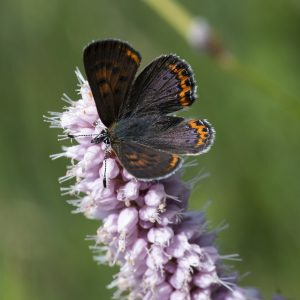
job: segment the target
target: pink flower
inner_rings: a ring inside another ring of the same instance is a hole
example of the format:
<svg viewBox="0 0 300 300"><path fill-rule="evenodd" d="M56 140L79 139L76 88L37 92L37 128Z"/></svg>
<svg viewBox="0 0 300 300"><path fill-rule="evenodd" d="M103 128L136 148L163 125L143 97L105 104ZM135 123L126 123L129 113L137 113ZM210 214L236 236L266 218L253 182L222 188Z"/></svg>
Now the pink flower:
<svg viewBox="0 0 300 300"><path fill-rule="evenodd" d="M187 205L190 192L188 185L181 181L179 172L167 179L156 182L146 182L138 181L123 168L112 152L106 162L107 189L103 187L105 144L92 144L90 135L99 134L104 128L99 116L88 84L77 69L76 73L80 82L80 99L76 101L64 98L68 105L62 113L53 113L45 120L50 122L52 127L63 128L65 134L60 137L64 139L71 135L75 136L76 144L63 147L63 152L52 156L52 158L67 157L71 159L71 165L67 167L67 174L59 179L62 183L70 179L76 180L71 186L62 188L62 192L74 198L68 202L75 206L75 212L81 212L88 218L101 220L101 225L93 238L94 242L95 260L100 263L119 264L120 270L109 287L115 288L114 298L126 299L193 300L232 300L261 299L256 290L244 289L237 286L237 273L228 271L224 263L224 259L235 259L234 255L222 256L214 244L217 231L208 231L204 212L187 212Z"/></svg>

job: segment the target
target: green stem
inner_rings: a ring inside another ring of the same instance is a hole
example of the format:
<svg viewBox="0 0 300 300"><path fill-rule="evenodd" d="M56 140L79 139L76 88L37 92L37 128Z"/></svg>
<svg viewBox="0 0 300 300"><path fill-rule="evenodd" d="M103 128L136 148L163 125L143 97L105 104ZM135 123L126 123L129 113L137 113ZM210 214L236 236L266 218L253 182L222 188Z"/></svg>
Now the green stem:
<svg viewBox="0 0 300 300"><path fill-rule="evenodd" d="M216 56L212 56L217 64L225 71L233 74L238 78L244 80L273 99L278 101L294 114L300 117L300 106L299 99L283 89L277 84L265 78L260 74L244 65L224 49L223 51ZM143 0L178 32L186 41L187 39L189 30L194 18L185 8L185 7L172 0Z"/></svg>
<svg viewBox="0 0 300 300"><path fill-rule="evenodd" d="M177 3L171 0L145 0L145 2L163 18L167 22L182 36L186 38L187 33L193 19L189 13L184 7Z"/></svg>

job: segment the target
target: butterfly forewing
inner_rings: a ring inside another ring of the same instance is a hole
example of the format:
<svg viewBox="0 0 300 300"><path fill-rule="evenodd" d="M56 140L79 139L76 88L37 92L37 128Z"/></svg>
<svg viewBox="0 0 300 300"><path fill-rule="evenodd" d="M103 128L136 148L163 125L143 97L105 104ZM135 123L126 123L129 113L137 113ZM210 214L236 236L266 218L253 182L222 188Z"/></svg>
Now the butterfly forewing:
<svg viewBox="0 0 300 300"><path fill-rule="evenodd" d="M195 81L190 66L184 61L175 55L165 55L156 59L147 66L140 74L135 81L129 98L127 100L120 113L123 118L130 116L143 116L151 114L166 114L177 111L192 104L196 98L195 93Z"/></svg>
<svg viewBox="0 0 300 300"><path fill-rule="evenodd" d="M140 55L129 45L127 43L116 40L106 40L102 41L96 41L87 46L84 51L84 65L87 76L96 105L99 116L103 124L108 127L115 121L118 119L120 107L125 101L129 92L138 67L140 65L141 59Z"/></svg>

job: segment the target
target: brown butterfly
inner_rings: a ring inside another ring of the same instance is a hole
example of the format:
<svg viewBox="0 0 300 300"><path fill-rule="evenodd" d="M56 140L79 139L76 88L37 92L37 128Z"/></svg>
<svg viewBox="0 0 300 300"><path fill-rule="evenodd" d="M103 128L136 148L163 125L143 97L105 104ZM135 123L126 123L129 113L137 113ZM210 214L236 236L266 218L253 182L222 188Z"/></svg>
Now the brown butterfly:
<svg viewBox="0 0 300 300"><path fill-rule="evenodd" d="M92 140L93 144L103 142L110 146L125 169L135 177L141 180L148 181L166 178L175 172L182 164L181 155L198 155L208 151L213 142L215 133L213 127L205 120L187 119L169 115L191 105L196 99L195 92L196 88L192 70L188 64L177 56L172 54L160 56L153 61L135 78L136 73L141 61L141 55L128 44L122 41L111 39L93 42L84 49L84 64L87 77L96 105L100 119L107 128Z"/></svg>

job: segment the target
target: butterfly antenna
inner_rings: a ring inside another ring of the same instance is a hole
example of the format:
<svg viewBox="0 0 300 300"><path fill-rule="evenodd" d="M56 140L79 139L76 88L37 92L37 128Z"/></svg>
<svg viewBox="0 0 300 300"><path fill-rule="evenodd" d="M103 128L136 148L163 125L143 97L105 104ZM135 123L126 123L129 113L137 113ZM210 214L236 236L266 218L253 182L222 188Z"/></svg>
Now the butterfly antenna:
<svg viewBox="0 0 300 300"><path fill-rule="evenodd" d="M99 134L96 133L92 134L81 134L79 135L67 134L67 138L68 137L72 139L76 137L90 137L95 136L102 137L103 135L104 134Z"/></svg>

